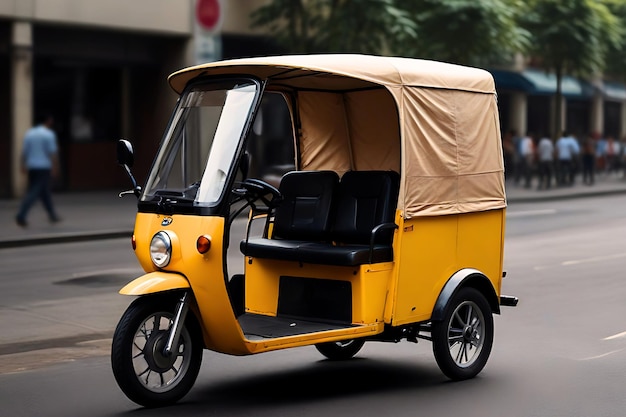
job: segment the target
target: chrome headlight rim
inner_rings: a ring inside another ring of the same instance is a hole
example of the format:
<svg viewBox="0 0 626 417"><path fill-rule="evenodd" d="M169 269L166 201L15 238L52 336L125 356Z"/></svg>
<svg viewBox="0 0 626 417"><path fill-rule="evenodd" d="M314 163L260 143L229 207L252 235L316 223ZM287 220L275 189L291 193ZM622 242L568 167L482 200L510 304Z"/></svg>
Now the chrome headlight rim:
<svg viewBox="0 0 626 417"><path fill-rule="evenodd" d="M172 240L168 233L164 231L158 231L153 237L150 243L150 256L151 260L156 267L160 268L164 268L170 263L172 255Z"/></svg>

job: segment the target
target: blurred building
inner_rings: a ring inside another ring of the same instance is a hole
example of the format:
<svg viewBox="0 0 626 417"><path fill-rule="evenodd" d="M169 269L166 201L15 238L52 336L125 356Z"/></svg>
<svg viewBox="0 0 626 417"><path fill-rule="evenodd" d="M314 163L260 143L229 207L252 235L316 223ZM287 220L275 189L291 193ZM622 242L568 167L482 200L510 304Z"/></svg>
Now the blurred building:
<svg viewBox="0 0 626 417"><path fill-rule="evenodd" d="M557 117L561 117L561 126L579 139L583 139L593 132L619 139L626 136L626 88L624 84L606 79L598 78L591 80L582 79L567 75L563 77L561 84L562 94L561 114L557 116L556 105L556 91L557 85L556 76L541 69L525 64L520 56L517 61L506 68L491 70L496 83L502 130L515 129L520 136L531 132L538 135L551 135Z"/></svg>
<svg viewBox="0 0 626 417"><path fill-rule="evenodd" d="M128 138L134 145L137 157L135 172L139 181L143 181L160 140L176 98L165 81L170 73L185 66L208 60L242 56L264 55L274 52L271 46L249 28L249 14L264 1L238 0L80 0L0 0L0 197L19 196L25 189L25 178L20 174L19 157L23 135L32 124L37 113L47 111L54 113L59 141L62 174L55 185L56 189L75 191L112 188L122 189L130 185L122 169L116 165L115 149L118 138Z"/></svg>

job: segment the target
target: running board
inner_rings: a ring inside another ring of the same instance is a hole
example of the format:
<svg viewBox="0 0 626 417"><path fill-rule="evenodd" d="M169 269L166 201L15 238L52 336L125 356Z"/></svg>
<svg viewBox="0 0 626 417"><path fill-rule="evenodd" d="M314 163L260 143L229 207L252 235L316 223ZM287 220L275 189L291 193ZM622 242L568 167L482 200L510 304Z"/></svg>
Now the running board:
<svg viewBox="0 0 626 417"><path fill-rule="evenodd" d="M319 322L292 317L280 316L269 316L247 313L238 317L238 321L247 340L256 340L271 339L294 336L337 330L360 327L362 326L348 323Z"/></svg>

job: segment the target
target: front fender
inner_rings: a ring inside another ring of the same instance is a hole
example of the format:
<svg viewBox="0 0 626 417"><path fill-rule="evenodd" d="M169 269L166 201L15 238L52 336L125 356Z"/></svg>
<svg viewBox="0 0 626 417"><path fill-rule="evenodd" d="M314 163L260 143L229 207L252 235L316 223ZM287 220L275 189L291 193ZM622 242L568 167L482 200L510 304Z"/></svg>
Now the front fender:
<svg viewBox="0 0 626 417"><path fill-rule="evenodd" d="M432 321L439 321L443 319L447 304L457 290L464 286L470 286L476 288L485 296L491 307L493 313L500 314L500 309L498 299L492 284L486 276L481 272L475 269L469 268L465 268L454 273L444 286L437 300L431 317Z"/></svg>
<svg viewBox="0 0 626 417"><path fill-rule="evenodd" d="M191 287L188 281L183 275L176 273L168 273L161 271L156 271L144 275L132 281L122 288L118 293L125 295L143 295L179 289L186 289Z"/></svg>

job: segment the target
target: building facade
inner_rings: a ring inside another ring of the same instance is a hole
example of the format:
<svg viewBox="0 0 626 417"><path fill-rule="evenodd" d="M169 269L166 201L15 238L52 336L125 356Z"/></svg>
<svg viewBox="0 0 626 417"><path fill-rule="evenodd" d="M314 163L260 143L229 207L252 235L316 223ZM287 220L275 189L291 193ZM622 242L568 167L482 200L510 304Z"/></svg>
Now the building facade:
<svg viewBox="0 0 626 417"><path fill-rule="evenodd" d="M557 114L556 97L557 83L556 76L539 69L524 65L522 57L518 57L518 61L506 69L499 68L490 70L494 77L498 94L502 130L515 130L519 135L534 134L539 136L555 134L556 121L560 118L560 126L578 138L583 139L594 132L605 137L611 136L617 140L626 137L626 85L597 77L591 80L580 79L570 76L564 76L561 82L562 97L561 113Z"/></svg>
<svg viewBox="0 0 626 417"><path fill-rule="evenodd" d="M0 197L18 197L24 192L26 178L21 174L19 159L23 135L33 123L38 113L49 112L55 116L60 152L61 174L54 184L57 190L75 191L112 188L119 189L130 186L125 174L116 164L115 150L118 138L127 138L133 142L137 156L135 173L142 182L160 141L176 98L167 84L167 76L177 69L197 63L200 57L195 39L215 40L214 59L272 53L273 49L249 28L249 14L263 2L246 0L134 0L130 2L123 0L0 0ZM207 12L206 5L214 27L199 27L197 14Z"/></svg>

